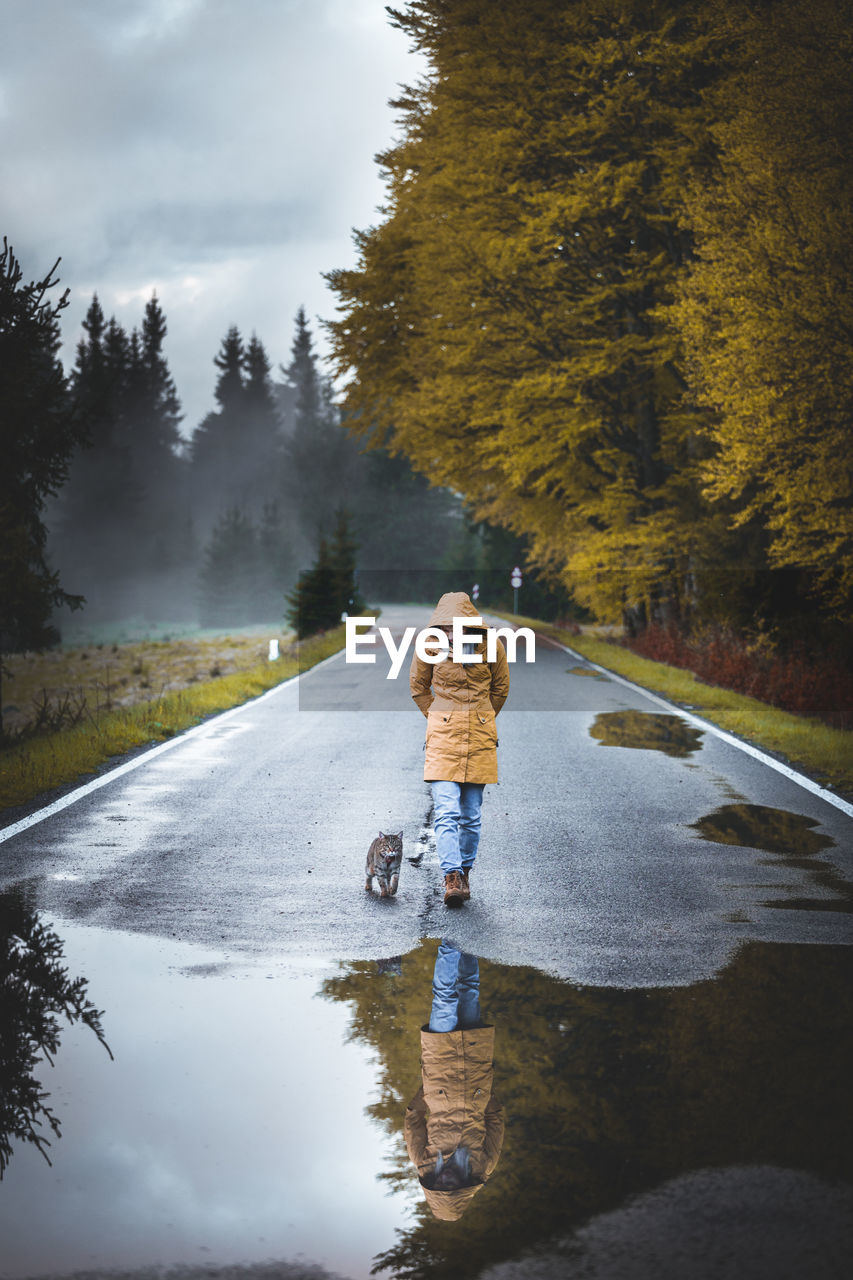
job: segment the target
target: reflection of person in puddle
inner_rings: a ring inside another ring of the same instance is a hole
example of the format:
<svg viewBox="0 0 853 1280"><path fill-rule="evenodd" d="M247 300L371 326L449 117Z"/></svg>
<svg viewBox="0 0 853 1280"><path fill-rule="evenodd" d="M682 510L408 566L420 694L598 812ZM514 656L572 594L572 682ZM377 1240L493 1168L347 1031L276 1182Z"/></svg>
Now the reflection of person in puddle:
<svg viewBox="0 0 853 1280"><path fill-rule="evenodd" d="M497 1166L504 1135L504 1109L493 1093L494 1027L482 1024L479 1001L479 972L478 959L441 940L434 972L432 1007L429 1024L421 1030L421 1056L423 1084L407 1108L404 1131L407 1148L435 1218L454 1221L461 1216Z"/></svg>

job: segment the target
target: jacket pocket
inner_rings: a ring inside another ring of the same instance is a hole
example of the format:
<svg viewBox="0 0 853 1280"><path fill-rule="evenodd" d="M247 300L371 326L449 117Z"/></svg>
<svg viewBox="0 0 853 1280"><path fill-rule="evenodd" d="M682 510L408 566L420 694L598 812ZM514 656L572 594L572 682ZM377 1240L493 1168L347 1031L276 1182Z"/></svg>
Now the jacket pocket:
<svg viewBox="0 0 853 1280"><path fill-rule="evenodd" d="M495 716L493 711L484 712L478 710L477 715L478 721L482 728L483 733L487 736L490 742L497 746L498 744Z"/></svg>

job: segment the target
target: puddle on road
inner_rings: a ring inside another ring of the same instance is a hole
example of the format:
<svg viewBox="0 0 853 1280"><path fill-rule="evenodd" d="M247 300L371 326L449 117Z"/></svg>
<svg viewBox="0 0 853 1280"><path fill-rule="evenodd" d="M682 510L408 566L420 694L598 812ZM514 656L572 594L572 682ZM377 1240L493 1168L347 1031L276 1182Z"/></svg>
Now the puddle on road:
<svg viewBox="0 0 853 1280"><path fill-rule="evenodd" d="M656 750L677 758L684 758L701 749L703 732L690 725L679 716L628 710L598 714L589 731L590 735L604 745L638 749Z"/></svg>
<svg viewBox="0 0 853 1280"><path fill-rule="evenodd" d="M70 976L85 975L115 1059L111 1063L91 1032L80 1025L63 1030L54 1068L27 1060L20 1022L3 1038L3 1061L42 1083L63 1127L50 1149L53 1168L16 1135L0 1198L4 1277L183 1264L195 1277L236 1261L267 1274L261 1263L301 1256L354 1280L365 1280L378 1262L389 1276L471 1278L530 1249L543 1249L630 1200L699 1170L769 1165L826 1179L853 1179L849 1134L853 1056L853 948L748 943L719 977L683 988L626 990L574 986L533 969L489 963L434 940L384 961L252 964L183 944L56 923ZM10 935L1 940L4 993L21 980L20 951ZM464 1100L467 1153L449 1158L459 1137L440 1091ZM422 1039L421 1028L432 1017L465 1027ZM459 1047L477 1075L466 1090L458 1075Z"/></svg>
<svg viewBox="0 0 853 1280"><path fill-rule="evenodd" d="M87 1026L61 1027L52 1067L29 1052L38 1027L3 1018L1 1042L0 1119L12 1149L0 1192L0 1272L4 1278L173 1265L251 1263L303 1254L335 1273L366 1280L373 1253L391 1243L411 1197L405 1190L389 1199L375 1175L386 1156L387 1140L363 1110L374 1089L376 1070L371 1050L347 1039L348 1010L316 997L329 962L286 967L280 962L253 964L187 944L54 922L66 954L60 959L72 980L82 976L99 1011L112 1063ZM20 1130L17 1110L6 1103L13 1081L19 1096L32 1099L45 1092L62 1130L59 1136L44 1128L52 1168ZM12 932L0 941L2 1005L5 1014L11 994L41 982Z"/></svg>
<svg viewBox="0 0 853 1280"><path fill-rule="evenodd" d="M48 1151L52 1140L60 1135L61 1124L49 1099L34 1076L33 1066L43 1054L49 1061L58 1051L63 1024L86 1026L113 1059L104 1035L98 1010L88 997L85 980L71 977L62 963L62 943L55 931L41 921L25 890L0 894L0 1087L0 1180L5 1175L16 1142L30 1143L49 1163Z"/></svg>
<svg viewBox="0 0 853 1280"><path fill-rule="evenodd" d="M836 845L832 838L814 829L820 825L817 821L804 815L760 805L744 803L724 806L691 824L704 840L725 845L746 847L774 854L774 858L757 860L760 866L781 867L806 873L801 880L779 888L789 888L794 893L810 885L833 896L794 896L766 901L762 905L774 909L853 913L853 885L830 863L817 857L819 853Z"/></svg>
<svg viewBox="0 0 853 1280"><path fill-rule="evenodd" d="M590 677L602 682L611 682L608 677L596 671L591 668L579 666L576 666L565 669L567 673L586 677Z"/></svg>
<svg viewBox="0 0 853 1280"><path fill-rule="evenodd" d="M811 856L835 845L835 840L813 829L821 825L814 819L792 812L749 803L739 803L722 807L691 825L707 840L723 844L744 846L784 855Z"/></svg>

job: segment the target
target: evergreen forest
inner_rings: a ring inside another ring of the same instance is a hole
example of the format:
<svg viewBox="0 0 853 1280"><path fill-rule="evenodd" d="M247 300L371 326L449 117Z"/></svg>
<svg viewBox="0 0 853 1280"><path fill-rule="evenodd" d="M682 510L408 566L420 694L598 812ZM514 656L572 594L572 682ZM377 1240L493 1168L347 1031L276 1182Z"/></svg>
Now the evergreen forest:
<svg viewBox="0 0 853 1280"><path fill-rule="evenodd" d="M2 648L5 652L46 646L57 641L68 616L62 605L81 610L86 623L174 623L213 628L293 622L301 636L337 624L343 608L355 606L354 583L360 572L374 598L427 598L457 581L456 568L468 575L523 556L520 538L495 546L493 532L470 522L458 494L431 486L407 461L381 448L367 450L349 431L317 354L303 308L296 315L290 361L275 368L261 340L230 326L212 360L214 409L190 432L183 430L180 399L165 356L166 318L156 294L146 303L139 327L129 333L91 297L74 363L66 377L59 359L59 319L68 295L57 296L56 268L42 281L24 284L22 268L8 244L3 259L0 335L4 421ZM320 598L308 608L302 589L315 593L320 583ZM544 590L555 608L562 596Z"/></svg>
<svg viewBox="0 0 853 1280"><path fill-rule="evenodd" d="M384 450L368 454L347 430L316 351L303 308L297 312L290 361L275 368L260 338L229 327L213 359L215 408L188 434L181 435L179 399L163 353L166 321L156 296L147 303L140 328L127 335L113 318L107 321L96 295L88 310L68 391L86 426L87 438L71 460L68 479L49 511L49 549L64 581L74 582L86 601L87 614L99 618L139 617L196 620L204 627L237 627L256 622L281 623L299 573L323 559L334 532L352 545L350 572L363 564L398 573L397 591L406 591L406 571L437 566L467 532L460 500L445 490L434 490L402 460L393 460ZM318 625L339 621L326 611Z"/></svg>

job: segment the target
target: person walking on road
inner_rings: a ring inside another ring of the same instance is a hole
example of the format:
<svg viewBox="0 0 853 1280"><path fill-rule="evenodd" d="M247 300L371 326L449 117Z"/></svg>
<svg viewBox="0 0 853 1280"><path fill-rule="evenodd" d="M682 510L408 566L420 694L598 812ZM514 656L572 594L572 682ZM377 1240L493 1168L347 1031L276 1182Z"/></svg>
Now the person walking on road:
<svg viewBox="0 0 853 1280"><path fill-rule="evenodd" d="M431 783L437 851L444 878L444 903L456 908L470 898L470 872L476 857L480 838L482 797L486 784L498 782L496 717L509 694L509 668L503 644L498 640L494 662L487 662L486 626L465 624L465 631L478 637L465 643L470 652L463 655L480 661L454 662L451 654L436 664L425 662L415 652L409 673L412 698L427 719L424 780ZM480 617L466 592L453 592L441 596L428 625L452 635L454 618L469 619Z"/></svg>

